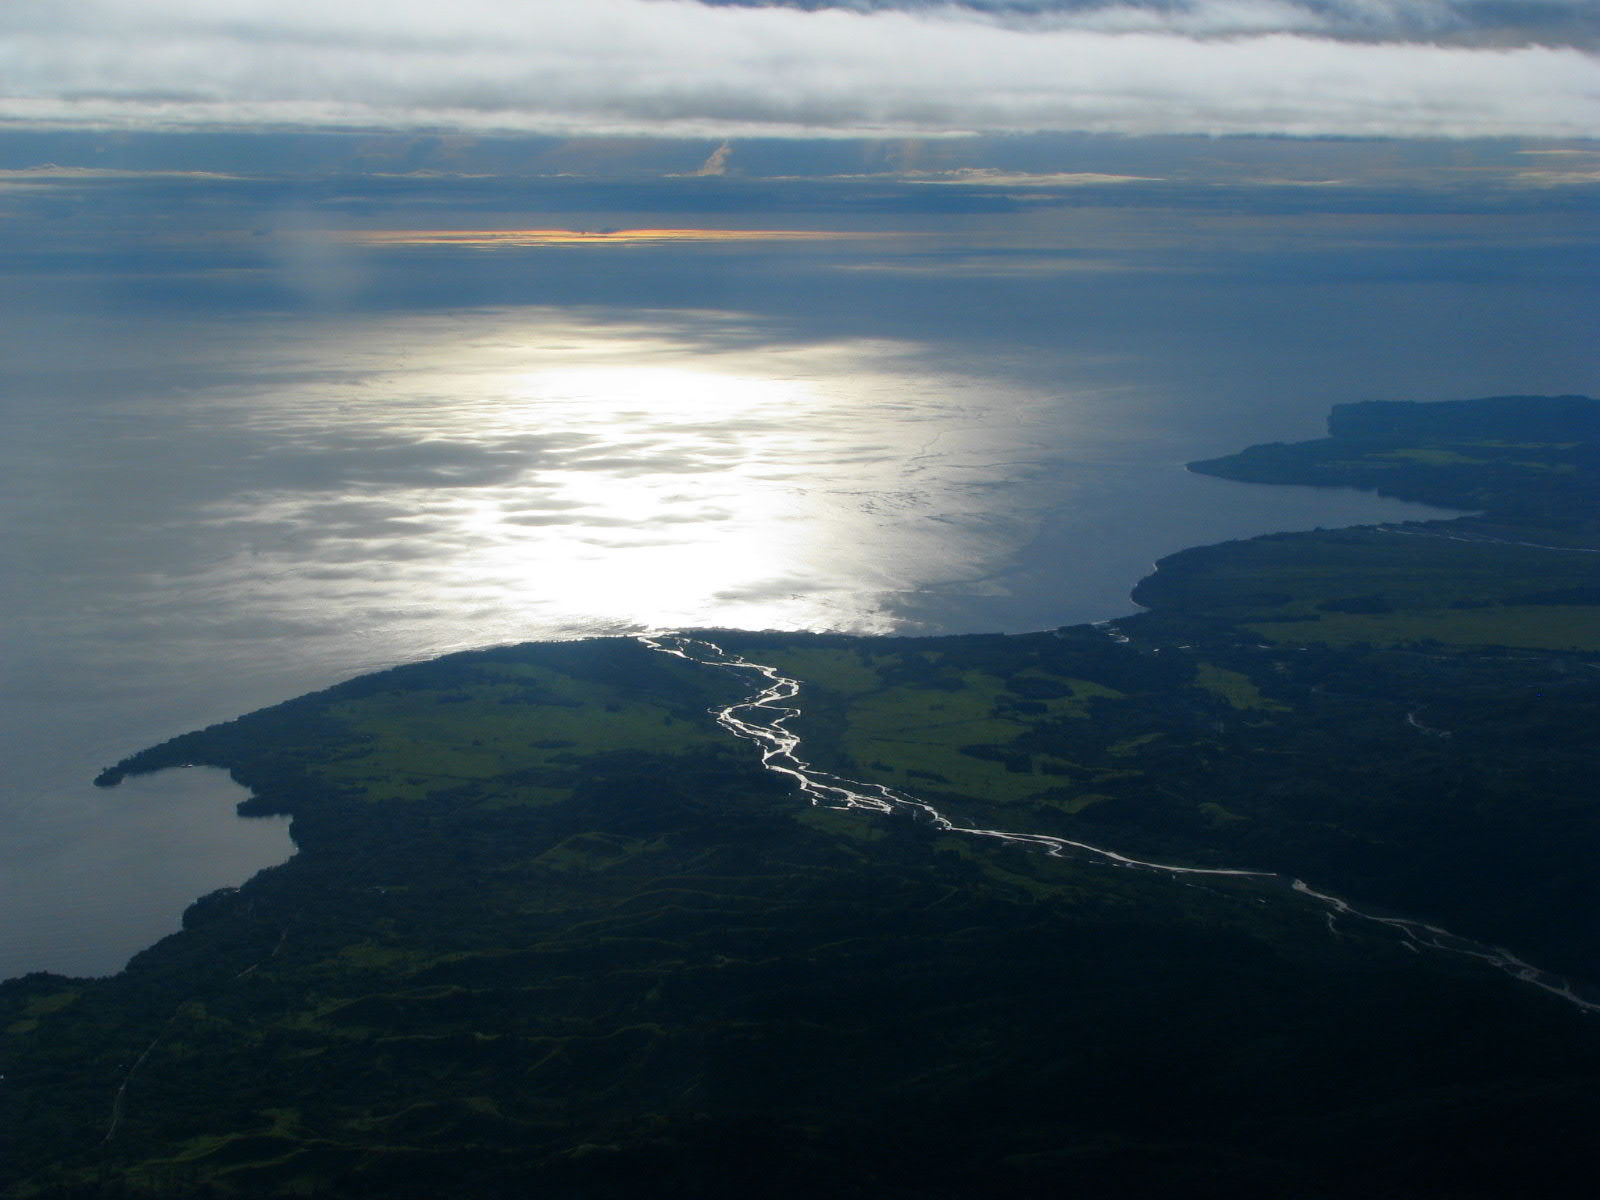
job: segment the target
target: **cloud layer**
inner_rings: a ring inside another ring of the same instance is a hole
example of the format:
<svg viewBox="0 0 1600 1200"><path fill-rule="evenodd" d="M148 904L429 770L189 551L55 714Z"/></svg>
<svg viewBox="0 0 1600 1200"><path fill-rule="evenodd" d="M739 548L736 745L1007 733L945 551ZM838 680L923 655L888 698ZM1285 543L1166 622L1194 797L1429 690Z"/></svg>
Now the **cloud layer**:
<svg viewBox="0 0 1600 1200"><path fill-rule="evenodd" d="M1467 44L1525 40L1548 44L1571 42L1593 45L1600 37L1600 15L1591 0L707 0L711 3L752 7L831 8L867 12L893 10L976 17L1024 29L1080 29L1110 32L1162 31L1204 36L1289 32L1362 40L1441 40Z"/></svg>
<svg viewBox="0 0 1600 1200"><path fill-rule="evenodd" d="M1124 133L1578 137L1600 135L1600 58L1574 45L1445 45L1411 40L1429 23L1461 26L1474 6L1461 0L1202 0L1164 5L1115 4L996 15L952 7L874 10L712 6L680 0L458 0L447 6L416 0L205 0L11 0L0 13L0 119L20 125L129 129L294 128L445 129L573 135L688 136L887 136L1067 130Z"/></svg>

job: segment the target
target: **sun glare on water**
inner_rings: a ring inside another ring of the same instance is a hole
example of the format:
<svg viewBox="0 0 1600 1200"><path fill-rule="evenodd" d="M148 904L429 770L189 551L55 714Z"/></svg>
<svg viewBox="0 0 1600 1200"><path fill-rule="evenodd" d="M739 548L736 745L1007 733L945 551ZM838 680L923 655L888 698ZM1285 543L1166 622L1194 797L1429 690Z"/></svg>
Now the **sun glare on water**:
<svg viewBox="0 0 1600 1200"><path fill-rule="evenodd" d="M742 414L757 414L814 404L813 388L803 380L778 379L669 366L596 366L552 369L528 374L521 381L538 400L591 405L597 416L609 412L615 419L682 424L724 420Z"/></svg>
<svg viewBox="0 0 1600 1200"><path fill-rule="evenodd" d="M600 366L536 371L515 380L522 403L512 400L505 417L546 433L562 428L589 443L564 455L556 469L530 471L513 496L498 496L479 506L475 523L484 545L471 572L506 579L555 581L550 590L570 618L671 625L716 619L738 624L816 623L788 596L736 601L732 595L758 581L779 578L802 551L810 502L781 460L798 449L787 425L794 415L816 409L818 399L810 383L664 366Z"/></svg>
<svg viewBox="0 0 1600 1200"><path fill-rule="evenodd" d="M893 632L896 597L951 579L976 576L1023 531L1012 528L1000 479L1017 480L1039 451L1031 396L927 370L918 347L873 340L764 345L742 321L723 313L599 325L559 312L511 310L383 325L352 322L314 345L265 387L189 399L225 436L252 446L248 481L207 508L205 522L239 550L188 587L233 596L265 624L322 615L362 631L387 658L524 639L697 626Z"/></svg>

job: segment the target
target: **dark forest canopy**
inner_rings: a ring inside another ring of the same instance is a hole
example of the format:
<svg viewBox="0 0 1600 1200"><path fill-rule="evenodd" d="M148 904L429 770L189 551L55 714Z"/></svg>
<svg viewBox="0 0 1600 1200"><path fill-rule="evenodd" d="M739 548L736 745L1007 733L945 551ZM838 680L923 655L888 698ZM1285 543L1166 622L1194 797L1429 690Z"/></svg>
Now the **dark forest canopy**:
<svg viewBox="0 0 1600 1200"><path fill-rule="evenodd" d="M1482 511L1483 517L1588 534L1591 543L1600 533L1600 401L1580 396L1534 397L1504 396L1442 403L1372 402L1336 406L1328 420L1329 437L1312 442L1259 444L1235 455L1191 464L1191 470L1249 482L1339 485L1371 489L1390 496Z"/></svg>

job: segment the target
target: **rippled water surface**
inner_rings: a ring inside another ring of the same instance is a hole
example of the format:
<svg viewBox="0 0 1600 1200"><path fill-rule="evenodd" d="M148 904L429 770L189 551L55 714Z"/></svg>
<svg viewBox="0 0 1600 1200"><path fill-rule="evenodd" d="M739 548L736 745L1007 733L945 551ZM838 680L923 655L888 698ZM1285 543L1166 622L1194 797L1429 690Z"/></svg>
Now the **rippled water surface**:
<svg viewBox="0 0 1600 1200"><path fill-rule="evenodd" d="M477 645L681 626L773 627L877 633L1027 629L1116 615L1153 558L1190 544L1278 529L1412 518L1433 510L1351 493L1240 486L1184 473L1182 461L1261 439L1248 413L1230 409L1203 437L1164 423L1160 405L1113 368L1065 356L1049 370L943 356L934 346L885 339L775 340L751 319L724 313L592 317L547 308L403 316L85 324L73 355L20 366L9 378L0 495L12 544L4 569L3 712L10 793L0 820L0 971L106 972L175 924L186 901L290 853L283 822L240 822L231 815L232 785L208 772L178 773L98 793L87 784L98 768L159 739L383 665ZM1269 433L1314 434L1326 404L1314 397L1286 404Z"/></svg>

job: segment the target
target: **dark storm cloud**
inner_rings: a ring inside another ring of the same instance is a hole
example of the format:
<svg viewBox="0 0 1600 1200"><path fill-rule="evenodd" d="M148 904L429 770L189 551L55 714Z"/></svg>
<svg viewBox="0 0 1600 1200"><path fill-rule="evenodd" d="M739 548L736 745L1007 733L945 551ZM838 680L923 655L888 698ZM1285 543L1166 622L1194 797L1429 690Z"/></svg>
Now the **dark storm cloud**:
<svg viewBox="0 0 1600 1200"><path fill-rule="evenodd" d="M1203 36L1233 35L1271 31L1307 33L1352 40L1397 39L1450 40L1469 44L1513 38L1592 45L1600 34L1600 14L1589 0L708 0L714 4L736 7L784 7L808 10L832 8L861 12L893 10L911 12L966 11L1027 29L1072 28L1112 31L1175 30Z"/></svg>

